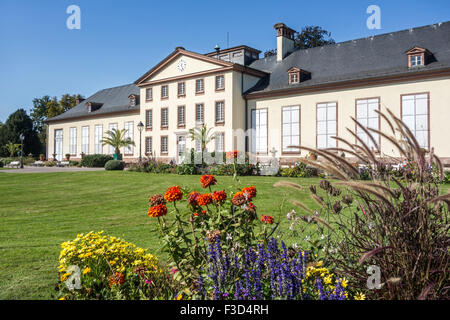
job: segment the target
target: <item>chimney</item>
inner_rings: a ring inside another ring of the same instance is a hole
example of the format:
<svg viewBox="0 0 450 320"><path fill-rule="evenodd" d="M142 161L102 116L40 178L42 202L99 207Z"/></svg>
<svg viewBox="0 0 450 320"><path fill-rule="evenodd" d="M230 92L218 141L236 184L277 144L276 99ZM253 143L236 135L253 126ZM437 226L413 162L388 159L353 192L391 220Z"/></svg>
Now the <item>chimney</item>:
<svg viewBox="0 0 450 320"><path fill-rule="evenodd" d="M288 54L294 51L294 36L296 31L288 27L283 23L278 23L274 25L277 33L277 61L282 61L286 56Z"/></svg>
<svg viewBox="0 0 450 320"><path fill-rule="evenodd" d="M77 98L76 101L76 105L80 104L81 102L85 100L86 99L81 98Z"/></svg>

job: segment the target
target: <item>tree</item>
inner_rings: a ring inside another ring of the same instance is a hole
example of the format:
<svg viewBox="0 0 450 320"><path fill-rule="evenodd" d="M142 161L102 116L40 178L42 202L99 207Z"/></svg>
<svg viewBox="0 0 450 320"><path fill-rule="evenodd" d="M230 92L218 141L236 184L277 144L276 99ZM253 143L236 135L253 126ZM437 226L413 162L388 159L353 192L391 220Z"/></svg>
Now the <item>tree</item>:
<svg viewBox="0 0 450 320"><path fill-rule="evenodd" d="M11 157L15 157L13 156L20 151L21 145L22 144L17 144L11 142L11 141L2 147L9 153L10 158Z"/></svg>
<svg viewBox="0 0 450 320"><path fill-rule="evenodd" d="M301 49L307 49L326 45L335 43L334 39L331 38L331 33L323 29L319 26L307 26L303 27L301 32L296 34L294 40L294 47ZM271 50L264 51L264 57L276 55L277 52L275 48Z"/></svg>
<svg viewBox="0 0 450 320"><path fill-rule="evenodd" d="M103 146L107 145L112 146L115 150L115 154L120 154L120 148L123 147L135 146L135 142L128 137L125 137L126 133L126 129L119 130L114 128L114 129L107 131L106 134L107 136L103 138L101 142Z"/></svg>
<svg viewBox="0 0 450 320"><path fill-rule="evenodd" d="M19 109L10 115L4 125L0 129L0 145L4 146L5 145L10 142L16 144L20 143L20 134L23 133L24 137L24 143L23 150L25 155L31 153L35 155L40 153L41 146L37 132L34 127L32 119L29 117L24 109ZM6 155L6 152L4 148L0 148L0 154Z"/></svg>
<svg viewBox="0 0 450 320"><path fill-rule="evenodd" d="M67 111L74 107L76 104L77 99L83 99L83 96L79 94L69 95L71 94L64 94L58 102L57 97L51 97L46 95L41 98L37 98L33 99L33 107L30 114L34 124L34 126L37 131L42 145L45 146L46 142L46 125L45 121L50 118L54 117Z"/></svg>
<svg viewBox="0 0 450 320"><path fill-rule="evenodd" d="M215 135L211 134L211 132L212 128L208 129L204 124L202 127L195 127L189 130L190 137L192 141L196 140L201 141L201 146L202 152L205 150L208 143L215 139Z"/></svg>

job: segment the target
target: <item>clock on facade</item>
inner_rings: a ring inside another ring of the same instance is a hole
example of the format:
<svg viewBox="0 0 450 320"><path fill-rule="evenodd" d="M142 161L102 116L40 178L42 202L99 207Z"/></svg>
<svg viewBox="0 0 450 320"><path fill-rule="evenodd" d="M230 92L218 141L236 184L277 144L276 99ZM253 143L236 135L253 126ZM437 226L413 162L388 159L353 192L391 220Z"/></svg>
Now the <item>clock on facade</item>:
<svg viewBox="0 0 450 320"><path fill-rule="evenodd" d="M180 72L184 71L186 67L186 63L185 61L181 59L182 60L179 60L177 67Z"/></svg>

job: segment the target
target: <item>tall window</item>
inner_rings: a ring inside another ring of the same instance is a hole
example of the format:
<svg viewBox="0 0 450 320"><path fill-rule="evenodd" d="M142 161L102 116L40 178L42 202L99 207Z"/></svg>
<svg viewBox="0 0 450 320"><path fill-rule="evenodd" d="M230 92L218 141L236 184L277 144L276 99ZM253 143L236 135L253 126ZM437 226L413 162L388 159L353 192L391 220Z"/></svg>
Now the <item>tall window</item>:
<svg viewBox="0 0 450 320"><path fill-rule="evenodd" d="M69 132L70 146L69 145L70 153L70 154L75 156L77 153L77 129L76 127L72 127Z"/></svg>
<svg viewBox="0 0 450 320"><path fill-rule="evenodd" d="M332 148L337 146L336 140L331 137L338 135L337 134L337 102L332 102L330 103L323 103L317 104L317 148L321 149L328 148Z"/></svg>
<svg viewBox="0 0 450 320"><path fill-rule="evenodd" d="M145 154L147 155L151 155L152 153L152 137L146 137L145 140Z"/></svg>
<svg viewBox="0 0 450 320"><path fill-rule="evenodd" d="M423 94L403 95L402 98L402 121L407 125L414 135L418 142L421 147L427 150L429 149L429 96L428 92Z"/></svg>
<svg viewBox="0 0 450 320"><path fill-rule="evenodd" d="M166 136L161 136L161 154L167 154L168 152L168 137Z"/></svg>
<svg viewBox="0 0 450 320"><path fill-rule="evenodd" d="M63 130L61 129L59 129L54 131L54 153L56 154L56 158L59 162L60 161L62 160L63 148Z"/></svg>
<svg viewBox="0 0 450 320"><path fill-rule="evenodd" d="M411 67L416 66L418 66L423 65L422 56L423 55L413 55L410 57L411 61Z"/></svg>
<svg viewBox="0 0 450 320"><path fill-rule="evenodd" d="M300 150L297 148L288 148L291 146L300 146L300 106L290 106L288 107L282 107L282 153L300 153Z"/></svg>
<svg viewBox="0 0 450 320"><path fill-rule="evenodd" d="M102 154L103 152L102 144L101 141L103 137L102 138L102 133L103 129L102 125L95 125L94 135L95 141L95 149L94 153L97 154Z"/></svg>
<svg viewBox="0 0 450 320"><path fill-rule="evenodd" d="M178 127L184 127L185 125L185 106L178 106L177 115L177 123Z"/></svg>
<svg viewBox="0 0 450 320"><path fill-rule="evenodd" d="M224 90L225 86L224 77L224 75L219 75L215 77L215 86L216 90Z"/></svg>
<svg viewBox="0 0 450 320"><path fill-rule="evenodd" d="M118 130L118 124L116 123L110 123L109 126L109 131L112 131L114 129ZM110 154L114 154L115 152L115 148L111 146L109 146L109 152Z"/></svg>
<svg viewBox="0 0 450 320"><path fill-rule="evenodd" d="M167 129L168 127L168 108L162 108L161 111L161 128Z"/></svg>
<svg viewBox="0 0 450 320"><path fill-rule="evenodd" d="M146 100L148 101L152 100L152 88L147 88L146 91Z"/></svg>
<svg viewBox="0 0 450 320"><path fill-rule="evenodd" d="M218 152L224 152L224 132L220 132L216 134L215 141L215 151Z"/></svg>
<svg viewBox="0 0 450 320"><path fill-rule="evenodd" d="M179 83L178 84L178 96L185 96L185 82L181 82Z"/></svg>
<svg viewBox="0 0 450 320"><path fill-rule="evenodd" d="M195 152L201 152L202 150L202 143L200 139L195 139Z"/></svg>
<svg viewBox="0 0 450 320"><path fill-rule="evenodd" d="M267 126L267 109L253 109L252 112L252 152L266 154L267 152L267 141L268 137Z"/></svg>
<svg viewBox="0 0 450 320"><path fill-rule="evenodd" d="M375 111L379 109L379 98L374 98L372 99L360 99L356 101L356 120L366 127L374 129L379 130L379 114ZM357 124L356 132L358 137L363 140L366 145L371 149L376 148L374 144L367 134ZM378 143L379 139L378 134L372 132L371 134Z"/></svg>
<svg viewBox="0 0 450 320"><path fill-rule="evenodd" d="M225 121L225 112L224 101L217 101L215 104L215 115L216 119L215 120L216 124L223 124Z"/></svg>
<svg viewBox="0 0 450 320"><path fill-rule="evenodd" d="M82 153L87 154L89 154L89 126L83 126L82 129Z"/></svg>
<svg viewBox="0 0 450 320"><path fill-rule="evenodd" d="M152 128L152 122L153 118L152 109L148 110L146 110L145 113L146 129L151 130Z"/></svg>
<svg viewBox="0 0 450 320"><path fill-rule="evenodd" d="M197 78L196 83L195 89L197 94L202 93L204 93L204 79L198 79Z"/></svg>
<svg viewBox="0 0 450 320"><path fill-rule="evenodd" d="M134 140L134 125L133 121L128 121L130 122L125 122L125 127L124 125L125 133L125 138L129 138L132 140ZM124 153L127 155L132 155L133 153L133 147L134 146L130 145L126 147Z"/></svg>
<svg viewBox="0 0 450 320"><path fill-rule="evenodd" d="M204 105L202 104L196 104L196 108L195 119L197 125L203 125L204 123Z"/></svg>
<svg viewBox="0 0 450 320"><path fill-rule="evenodd" d="M163 99L168 98L168 85L162 85L161 88L161 98Z"/></svg>

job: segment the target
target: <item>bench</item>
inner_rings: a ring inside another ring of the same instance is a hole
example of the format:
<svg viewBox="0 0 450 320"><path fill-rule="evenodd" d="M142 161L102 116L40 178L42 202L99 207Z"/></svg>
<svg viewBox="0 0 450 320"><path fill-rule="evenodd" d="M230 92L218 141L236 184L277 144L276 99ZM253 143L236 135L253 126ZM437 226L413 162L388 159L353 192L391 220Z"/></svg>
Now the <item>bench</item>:
<svg viewBox="0 0 450 320"><path fill-rule="evenodd" d="M18 161L14 161L10 162L7 166L8 167L14 168L13 167L19 168L20 166L20 162Z"/></svg>
<svg viewBox="0 0 450 320"><path fill-rule="evenodd" d="M44 166L44 162L42 161L36 161L31 165L36 167L40 167Z"/></svg>
<svg viewBox="0 0 450 320"><path fill-rule="evenodd" d="M68 161L61 161L55 166L60 167L65 167L70 165L70 162Z"/></svg>

